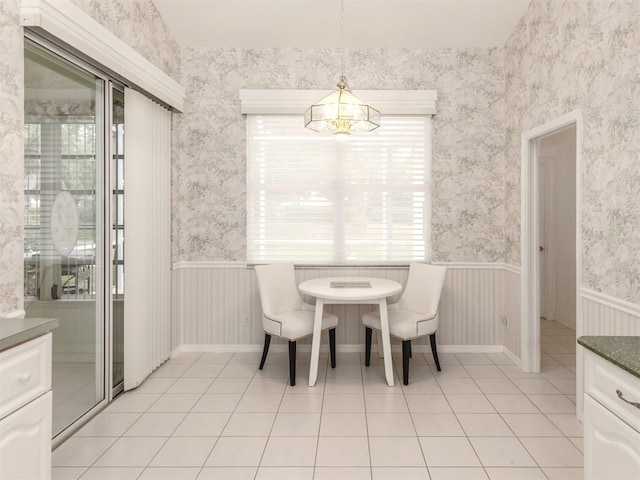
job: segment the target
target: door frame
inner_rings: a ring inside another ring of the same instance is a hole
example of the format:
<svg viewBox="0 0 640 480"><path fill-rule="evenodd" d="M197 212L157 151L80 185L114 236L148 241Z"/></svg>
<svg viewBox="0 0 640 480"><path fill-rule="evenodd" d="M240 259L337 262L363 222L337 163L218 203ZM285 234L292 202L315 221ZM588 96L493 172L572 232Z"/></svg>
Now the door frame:
<svg viewBox="0 0 640 480"><path fill-rule="evenodd" d="M576 333L580 337L583 329L579 296L582 272L581 211L581 190L583 123L582 113L579 109L524 132L521 136L521 325L521 369L528 373L540 373L540 278L539 251L540 242L539 181L539 139L575 126L576 132L576 261ZM577 368L576 378L578 383L577 397L579 417L582 410L582 366L580 349L578 349Z"/></svg>

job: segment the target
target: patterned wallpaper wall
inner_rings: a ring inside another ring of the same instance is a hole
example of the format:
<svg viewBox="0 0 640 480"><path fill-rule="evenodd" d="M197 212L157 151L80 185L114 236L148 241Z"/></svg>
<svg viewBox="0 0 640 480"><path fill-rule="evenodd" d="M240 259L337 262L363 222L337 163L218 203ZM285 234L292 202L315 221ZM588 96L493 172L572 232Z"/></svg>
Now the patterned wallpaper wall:
<svg viewBox="0 0 640 480"><path fill-rule="evenodd" d="M506 189L505 262L516 265L520 264L520 133L579 108L583 112L584 126L582 181L582 210L583 286L640 305L640 0L534 0L505 46L506 106L506 156L505 185Z"/></svg>
<svg viewBox="0 0 640 480"><path fill-rule="evenodd" d="M173 38L155 6L150 0L70 0L77 6L148 60L174 79L179 82L180 78L180 50L178 44Z"/></svg>
<svg viewBox="0 0 640 480"><path fill-rule="evenodd" d="M582 228L584 286L635 303L640 303L640 76L640 0L535 0L503 49L433 50L347 50L347 76L353 89L437 89L439 98L433 127L433 260L520 263L520 132L581 107L584 115ZM242 261L245 257L245 122L239 113L238 88L306 88L331 90L339 75L340 55L334 50L178 49L150 0L72 1L187 88L186 111L175 123L173 261ZM18 20L19 0L1 0L0 5L0 166L0 315L22 309L22 195L23 39Z"/></svg>
<svg viewBox="0 0 640 480"><path fill-rule="evenodd" d="M502 49L426 50L374 49L346 51L346 75L355 93L360 89L436 89L438 94L437 112L433 121L433 261L499 262L503 260L504 192L503 186L504 114L504 70ZM340 56L337 50L187 48L182 50L182 82L186 89L185 112L176 123L179 133L179 155L174 164L174 199L173 246L174 261L244 261L246 257L246 169L245 119L240 113L238 90L243 88L302 89L333 89L340 74Z"/></svg>
<svg viewBox="0 0 640 480"><path fill-rule="evenodd" d="M0 4L0 50L1 54L0 73L0 316L16 312L23 309L22 291L23 287L23 206L23 78L24 74L23 57L23 37L18 16L20 0L2 0Z"/></svg>

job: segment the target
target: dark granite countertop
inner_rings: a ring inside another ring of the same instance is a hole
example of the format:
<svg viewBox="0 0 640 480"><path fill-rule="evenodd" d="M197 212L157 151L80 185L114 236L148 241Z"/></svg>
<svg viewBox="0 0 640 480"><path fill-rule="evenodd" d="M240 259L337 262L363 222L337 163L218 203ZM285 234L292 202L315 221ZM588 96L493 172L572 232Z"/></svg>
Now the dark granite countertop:
<svg viewBox="0 0 640 480"><path fill-rule="evenodd" d="M59 323L57 318L0 318L0 351L7 349L47 333L57 327Z"/></svg>
<svg viewBox="0 0 640 480"><path fill-rule="evenodd" d="M578 339L578 344L597 354L628 372L640 378L640 336L583 336Z"/></svg>

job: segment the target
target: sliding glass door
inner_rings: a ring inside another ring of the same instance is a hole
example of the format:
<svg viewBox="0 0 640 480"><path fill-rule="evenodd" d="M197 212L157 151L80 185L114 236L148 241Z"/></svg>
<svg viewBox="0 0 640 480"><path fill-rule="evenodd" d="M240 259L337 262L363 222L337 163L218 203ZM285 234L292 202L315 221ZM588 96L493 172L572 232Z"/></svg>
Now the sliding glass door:
<svg viewBox="0 0 640 480"><path fill-rule="evenodd" d="M117 335L118 327L110 320L123 310L116 303L122 291L123 258L119 257L123 240L122 217L113 214L121 207L123 179L118 173L118 153L123 147L123 94L113 90L107 78L25 38L25 135L24 222L25 226L24 273L25 312L28 317L54 317L59 319L59 327L53 331L53 436L58 435L97 405L108 399L111 386L117 382L116 370L122 371L122 357L116 364L115 359L121 349L111 345L111 337Z"/></svg>

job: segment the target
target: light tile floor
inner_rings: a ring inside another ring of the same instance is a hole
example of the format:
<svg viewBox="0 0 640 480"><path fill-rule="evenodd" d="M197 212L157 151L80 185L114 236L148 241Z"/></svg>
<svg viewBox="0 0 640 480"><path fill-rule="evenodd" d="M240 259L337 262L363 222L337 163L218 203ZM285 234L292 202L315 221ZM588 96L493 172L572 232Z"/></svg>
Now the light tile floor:
<svg viewBox="0 0 640 480"><path fill-rule="evenodd" d="M582 479L582 425L575 420L575 332L555 323L542 320L542 374L524 375L504 354L439 354L443 372L436 372L431 355L415 354L412 359L409 386L403 386L397 377L395 388L386 386L382 362L376 357L369 368L364 367L362 354L339 354L337 369L328 368L325 355L316 387L306 387L309 354L299 354L297 386L289 387L287 354L271 352L264 370L258 371L259 354L187 353L165 363L134 391L122 395L53 453L53 478L112 479L358 479L380 480L385 479ZM396 373L402 370L395 356Z"/></svg>

